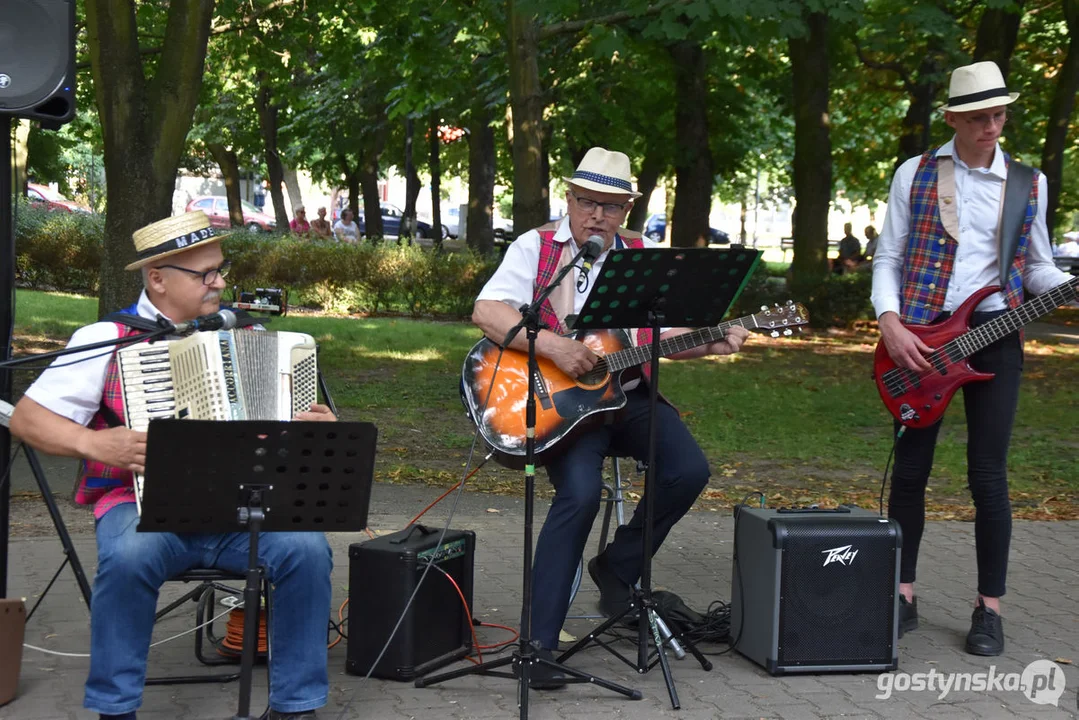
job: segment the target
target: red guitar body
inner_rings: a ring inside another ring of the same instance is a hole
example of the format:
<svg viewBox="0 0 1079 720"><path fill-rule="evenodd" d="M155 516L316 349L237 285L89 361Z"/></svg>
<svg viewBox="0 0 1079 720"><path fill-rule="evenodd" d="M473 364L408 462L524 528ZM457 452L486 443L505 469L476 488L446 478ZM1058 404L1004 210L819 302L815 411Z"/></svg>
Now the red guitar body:
<svg viewBox="0 0 1079 720"><path fill-rule="evenodd" d="M934 370L916 372L898 368L881 340L877 345L874 358L874 378L882 399L890 413L903 425L913 428L929 427L940 420L956 390L969 382L990 380L994 374L975 371L965 357L957 361L934 363ZM970 330L970 318L978 304L988 296L998 291L999 287L986 287L973 294L944 322L931 325L905 325L929 347L939 349Z"/></svg>

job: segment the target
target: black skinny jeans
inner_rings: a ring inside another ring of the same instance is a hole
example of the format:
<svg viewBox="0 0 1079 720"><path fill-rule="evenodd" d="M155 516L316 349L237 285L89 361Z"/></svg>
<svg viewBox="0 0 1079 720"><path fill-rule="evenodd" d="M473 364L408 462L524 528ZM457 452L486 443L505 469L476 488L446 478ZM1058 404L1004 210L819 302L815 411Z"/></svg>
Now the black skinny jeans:
<svg viewBox="0 0 1079 720"><path fill-rule="evenodd" d="M1023 363L1023 351L1019 334L1015 333L997 341L970 357L971 366L978 371L996 373L990 381L969 383L962 388L968 431L967 449L968 483L976 509L975 530L979 594L989 597L1004 596L1012 522L1006 471L1007 456L1017 404ZM900 524L903 535L900 581L907 584L915 582L918 551L925 523L925 493L941 423L928 428L907 430L897 443L895 468L892 475L888 514ZM974 313L971 321L974 326L984 323L1004 311Z"/></svg>

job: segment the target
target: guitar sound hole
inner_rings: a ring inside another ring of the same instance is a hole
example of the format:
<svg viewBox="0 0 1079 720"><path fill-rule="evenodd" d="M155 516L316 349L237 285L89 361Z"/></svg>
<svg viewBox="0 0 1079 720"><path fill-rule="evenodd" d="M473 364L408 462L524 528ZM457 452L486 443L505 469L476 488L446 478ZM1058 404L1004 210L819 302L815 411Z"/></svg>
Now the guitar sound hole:
<svg viewBox="0 0 1079 720"><path fill-rule="evenodd" d="M605 378L607 373L603 370L595 368L577 377L577 382L583 385L596 385L601 383Z"/></svg>

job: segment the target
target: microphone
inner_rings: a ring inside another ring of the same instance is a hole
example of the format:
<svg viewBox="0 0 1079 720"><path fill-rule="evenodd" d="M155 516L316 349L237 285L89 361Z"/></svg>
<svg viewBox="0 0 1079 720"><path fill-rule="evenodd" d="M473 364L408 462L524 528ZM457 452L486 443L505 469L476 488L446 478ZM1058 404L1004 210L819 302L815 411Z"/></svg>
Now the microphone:
<svg viewBox="0 0 1079 720"><path fill-rule="evenodd" d="M581 258L582 264L577 284L579 288L586 284L589 273L592 268L595 261L603 251L604 247L604 241L601 235L592 235L587 240L582 249L583 253Z"/></svg>
<svg viewBox="0 0 1079 720"><path fill-rule="evenodd" d="M219 312L202 316L188 322L178 323L173 326L173 332L178 335L196 331L231 330L237 326L237 315L231 310L222 308Z"/></svg>

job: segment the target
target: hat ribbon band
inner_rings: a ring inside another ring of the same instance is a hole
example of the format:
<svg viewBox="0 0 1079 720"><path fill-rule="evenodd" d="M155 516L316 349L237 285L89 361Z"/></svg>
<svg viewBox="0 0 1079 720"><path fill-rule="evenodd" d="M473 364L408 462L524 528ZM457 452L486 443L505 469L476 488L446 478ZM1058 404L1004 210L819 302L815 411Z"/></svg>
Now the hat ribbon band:
<svg viewBox="0 0 1079 720"><path fill-rule="evenodd" d="M632 192L632 188L631 183L627 180L597 173L576 170L571 178L574 180L585 180L611 186L616 187L627 192Z"/></svg>
<svg viewBox="0 0 1079 720"><path fill-rule="evenodd" d="M177 249L181 249L186 247L206 240L216 235L213 227L207 227L177 236L157 245L139 251L136 255L137 260L142 260Z"/></svg>
<svg viewBox="0 0 1079 720"><path fill-rule="evenodd" d="M1009 97L1009 92L1006 87L1000 87L978 92L949 98L948 105L960 105L979 101L997 97Z"/></svg>

